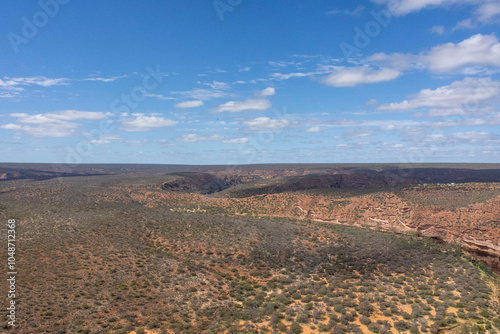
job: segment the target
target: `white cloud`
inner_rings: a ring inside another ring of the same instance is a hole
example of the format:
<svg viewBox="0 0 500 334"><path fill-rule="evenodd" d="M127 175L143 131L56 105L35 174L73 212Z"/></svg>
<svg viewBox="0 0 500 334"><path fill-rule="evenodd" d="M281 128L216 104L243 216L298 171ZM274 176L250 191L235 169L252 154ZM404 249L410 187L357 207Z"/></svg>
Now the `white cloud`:
<svg viewBox="0 0 500 334"><path fill-rule="evenodd" d="M76 120L81 119L94 120L103 119L110 115L102 112L77 111L79 110L63 110L45 114L47 117L51 117L56 119L67 120Z"/></svg>
<svg viewBox="0 0 500 334"><path fill-rule="evenodd" d="M476 119L471 118L463 120L463 125L468 126L480 126L488 124L486 123L488 122L484 119Z"/></svg>
<svg viewBox="0 0 500 334"><path fill-rule="evenodd" d="M465 109L457 107L458 108L433 108L429 110L428 115L432 117L439 117L457 115L466 115L467 113Z"/></svg>
<svg viewBox="0 0 500 334"><path fill-rule="evenodd" d="M172 94L176 94L195 100L200 100L204 101L211 100L217 98L223 98L231 96L227 91L220 89L212 89L197 88L187 91L179 91L169 92Z"/></svg>
<svg viewBox="0 0 500 334"><path fill-rule="evenodd" d="M295 61L269 61L268 64L273 67L278 68L284 68L288 66L297 65L297 62Z"/></svg>
<svg viewBox="0 0 500 334"><path fill-rule="evenodd" d="M66 137L72 135L78 126L78 124L63 121L57 122L53 121L55 122L42 124L36 126L12 124L12 123L0 126L0 128L14 130L22 130L33 136L38 137Z"/></svg>
<svg viewBox="0 0 500 334"><path fill-rule="evenodd" d="M268 117L259 117L257 118L243 122L248 128L252 130L271 129L277 129L281 128L286 127L291 123L288 120L284 119L272 119Z"/></svg>
<svg viewBox="0 0 500 334"><path fill-rule="evenodd" d="M101 112L78 111L76 110L63 110L49 113L41 114L31 115L24 113L13 113L9 115L12 117L19 118L19 122L28 123L43 123L47 120L63 120L67 121L84 119L91 120L96 120L106 118L108 114Z"/></svg>
<svg viewBox="0 0 500 334"><path fill-rule="evenodd" d="M323 128L319 127L311 127L305 130L306 133L316 133L323 132L324 130Z"/></svg>
<svg viewBox="0 0 500 334"><path fill-rule="evenodd" d="M495 126L500 125L500 113L495 113L497 114L490 115L483 118L468 118L463 120L463 125L468 126L479 126L484 125Z"/></svg>
<svg viewBox="0 0 500 334"><path fill-rule="evenodd" d="M468 75L491 72L488 68L494 67L497 71L500 66L500 43L494 34L488 35L476 34L458 43L448 43L436 46L432 48L427 52L423 52L417 55L411 54L402 54L396 53L392 54L378 53L366 58L366 61L377 66L384 66L401 71L412 69L427 69L436 73L450 73L454 74L459 70L464 74Z"/></svg>
<svg viewBox="0 0 500 334"><path fill-rule="evenodd" d="M237 144L246 143L250 140L247 138L236 138L234 139L227 139L222 141L223 143L228 144Z"/></svg>
<svg viewBox="0 0 500 334"><path fill-rule="evenodd" d="M483 65L484 66L500 66L500 44L495 35L485 35L477 34L457 44L449 43L432 48L425 58L428 67L431 71L438 72L451 72L456 70L465 66Z"/></svg>
<svg viewBox="0 0 500 334"><path fill-rule="evenodd" d="M265 88L265 89L261 91L259 95L262 96L271 96L275 95L275 88L273 87L269 87Z"/></svg>
<svg viewBox="0 0 500 334"><path fill-rule="evenodd" d="M167 127L172 126L177 124L179 122L157 116L147 116L143 114L135 114L133 118L125 119L121 121L122 129L129 132L146 131L152 130L154 128Z"/></svg>
<svg viewBox="0 0 500 334"><path fill-rule="evenodd" d="M460 107L450 108L433 108L429 110L428 115L432 117L438 117L458 115L468 115L472 114L477 115L482 115L487 114L492 112L492 107L484 107L484 108L473 106L473 108L464 108Z"/></svg>
<svg viewBox="0 0 500 334"><path fill-rule="evenodd" d="M301 77L306 77L311 76L316 74L320 74L317 72L296 72L294 73L283 74L281 73L274 73L270 76L274 79L277 80L287 80L292 78Z"/></svg>
<svg viewBox="0 0 500 334"><path fill-rule="evenodd" d="M378 103L379 102L375 99L371 99L365 102L366 107L367 106L377 105Z"/></svg>
<svg viewBox="0 0 500 334"><path fill-rule="evenodd" d="M386 5L388 9L393 15L400 16L415 12L431 7L445 6L449 6L453 4L466 3L472 2L471 0L371 0L374 2L380 4Z"/></svg>
<svg viewBox="0 0 500 334"><path fill-rule="evenodd" d="M26 86L31 85L37 85L47 87L57 85L67 85L69 79L65 78L47 78L43 76L36 76L34 77L19 77L15 78L5 77L2 79L0 79L0 87Z"/></svg>
<svg viewBox="0 0 500 334"><path fill-rule="evenodd" d="M18 96L21 92L25 90L24 86L33 86L31 85L46 87L58 85L67 85L69 79L65 78L47 78L43 76L36 76L34 77L15 77L17 78L5 77L0 80L0 97L7 98L12 98Z"/></svg>
<svg viewBox="0 0 500 334"><path fill-rule="evenodd" d="M90 143L100 145L104 144L108 144L112 142L114 140L118 140L122 138L118 135L108 134L102 134L96 139L94 139L90 140ZM89 133L85 133L85 135L92 135Z"/></svg>
<svg viewBox="0 0 500 334"><path fill-rule="evenodd" d="M372 131L370 127L365 126L362 126L353 128L350 129L345 131L343 135L343 137L348 138L360 138L365 137L372 136L374 132Z"/></svg>
<svg viewBox="0 0 500 334"><path fill-rule="evenodd" d="M146 97L150 97L155 98L162 100L176 100L176 98L171 97L159 94L154 94L148 93L143 95Z"/></svg>
<svg viewBox="0 0 500 334"><path fill-rule="evenodd" d="M224 137L217 134L204 136L203 135L193 134L185 134L174 139L177 141L190 143L199 142L208 142L212 141L221 142L225 144L237 144L244 143L248 142L248 138L232 138L234 139Z"/></svg>
<svg viewBox="0 0 500 334"><path fill-rule="evenodd" d="M441 35L445 33L445 29L444 26L439 25L437 26L433 26L430 30L431 32L436 34Z"/></svg>
<svg viewBox="0 0 500 334"><path fill-rule="evenodd" d="M221 136L216 134L208 136L203 136L196 134L188 134L177 137L175 140L183 142L197 142L216 141L220 141L224 138Z"/></svg>
<svg viewBox="0 0 500 334"><path fill-rule="evenodd" d="M397 70L402 71L411 69L416 68L426 68L422 62L421 56L417 55L396 53L392 54L378 53L366 58L367 62L376 64L379 66L385 66Z"/></svg>
<svg viewBox="0 0 500 334"><path fill-rule="evenodd" d="M433 142L444 139L445 138L444 134L431 134L433 135L428 135L422 140L428 142Z"/></svg>
<svg viewBox="0 0 500 334"><path fill-rule="evenodd" d="M499 17L500 15L500 4L498 1L494 0L489 0L491 1L484 1L479 7L476 11L476 13L477 19L481 22L489 22Z"/></svg>
<svg viewBox="0 0 500 334"><path fill-rule="evenodd" d="M209 86L213 89L218 90L225 90L229 89L229 84L222 82L216 81L212 81L214 82L208 82L202 84Z"/></svg>
<svg viewBox="0 0 500 334"><path fill-rule="evenodd" d="M204 102L200 100L191 100L193 101L189 101L181 102L176 104L175 107L180 108L192 108L199 107L204 105Z"/></svg>
<svg viewBox="0 0 500 334"><path fill-rule="evenodd" d="M241 72L247 72L251 70L251 67L247 66L245 67L239 68L238 71Z"/></svg>
<svg viewBox="0 0 500 334"><path fill-rule="evenodd" d="M460 5L469 5L476 6L474 13L474 19L482 23L490 23L500 16L500 3L496 0L371 0L373 2L387 6L387 9L394 15L399 16L406 15L413 12L417 12L424 9L440 7L453 8Z"/></svg>
<svg viewBox="0 0 500 334"><path fill-rule="evenodd" d="M98 140L94 139L95 140L90 140L90 143L100 145L104 144L108 144L111 143L109 140L99 139Z"/></svg>
<svg viewBox="0 0 500 334"><path fill-rule="evenodd" d="M17 124L9 123L10 124L1 125L0 128L5 129L14 130L18 130L22 129L22 126L21 126Z"/></svg>
<svg viewBox="0 0 500 334"><path fill-rule="evenodd" d="M105 77L90 77L82 80L85 81L94 81L107 82L111 82L115 81L119 79L129 77L126 75L119 75L121 76Z"/></svg>
<svg viewBox="0 0 500 334"><path fill-rule="evenodd" d="M353 87L359 84L375 83L394 80L400 76L401 72L391 69L373 69L365 66L363 67L359 67L345 68L333 73L322 79L322 83L337 87Z"/></svg>
<svg viewBox="0 0 500 334"><path fill-rule="evenodd" d="M341 10L337 9L328 11L327 14L330 15L337 15L339 14L353 16L358 16L365 8L366 7L362 5L358 5L354 10Z"/></svg>
<svg viewBox="0 0 500 334"><path fill-rule="evenodd" d="M13 113L8 116L17 118L17 124L11 123L0 126L2 129L17 130L22 130L34 136L41 137L64 137L72 135L76 129L80 126L80 124L69 122L70 121L87 119L85 120L99 120L107 117L107 114L102 112L94 112L71 110L65 110L48 113L31 115L24 113Z"/></svg>
<svg viewBox="0 0 500 334"><path fill-rule="evenodd" d="M19 94L16 92L1 92L0 90L0 98L12 98L17 96Z"/></svg>
<svg viewBox="0 0 500 334"><path fill-rule="evenodd" d="M441 146L474 145L475 148L479 145L490 144L497 145L500 141L498 135L482 131L472 131L470 132L459 132L448 134L436 134L428 135L422 140L428 142L435 142Z"/></svg>
<svg viewBox="0 0 500 334"><path fill-rule="evenodd" d="M465 19L458 22L453 29L453 30L466 29L473 29L476 27L471 18L467 18L469 19Z"/></svg>
<svg viewBox="0 0 500 334"><path fill-rule="evenodd" d="M434 90L428 89L422 90L412 98L399 103L390 103L381 105L376 109L385 111L412 110L420 107L441 108L446 109L464 107L476 108L482 103L497 97L500 92L500 82L491 80L490 78L466 78L461 81L456 81L449 85L440 87Z"/></svg>
<svg viewBox="0 0 500 334"><path fill-rule="evenodd" d="M474 131L476 132L468 132L454 133L450 135L452 137L457 139L476 140L487 139L492 137L491 133L485 132L480 132Z"/></svg>
<svg viewBox="0 0 500 334"><path fill-rule="evenodd" d="M230 101L226 103L222 104L213 111L216 112L226 112L224 111L233 112L238 112L246 110L256 110L261 111L269 109L272 105L270 101L266 99L248 99L243 101Z"/></svg>

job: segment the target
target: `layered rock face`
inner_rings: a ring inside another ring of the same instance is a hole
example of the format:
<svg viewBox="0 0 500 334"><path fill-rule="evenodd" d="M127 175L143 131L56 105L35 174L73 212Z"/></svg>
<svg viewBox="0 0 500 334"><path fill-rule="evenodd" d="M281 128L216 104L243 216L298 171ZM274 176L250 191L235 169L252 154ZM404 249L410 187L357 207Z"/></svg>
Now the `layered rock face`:
<svg viewBox="0 0 500 334"><path fill-rule="evenodd" d="M205 206L222 208L228 214L241 214L309 219L327 223L350 225L383 230L399 233L413 233L449 243L455 243L485 263L496 272L500 273L500 184L451 184L407 187L397 191L384 191L371 193L366 195L340 196L315 195L289 192L283 193L258 195L245 198L191 198L190 201Z"/></svg>
<svg viewBox="0 0 500 334"><path fill-rule="evenodd" d="M500 196L495 196L482 202L459 206L463 203L451 203L451 208L444 205L439 205L412 203L411 194L395 195L391 193L379 193L379 194L350 199L350 203L341 208L326 212L319 207L310 209L307 205L301 206L301 210L308 210L308 218L320 221L368 227L401 233L414 233L450 243L457 243L465 250L484 262L493 270L500 273ZM492 185L476 185L478 191L492 189ZM430 191L422 190L422 197L436 195L436 191ZM468 194L464 189L464 197Z"/></svg>

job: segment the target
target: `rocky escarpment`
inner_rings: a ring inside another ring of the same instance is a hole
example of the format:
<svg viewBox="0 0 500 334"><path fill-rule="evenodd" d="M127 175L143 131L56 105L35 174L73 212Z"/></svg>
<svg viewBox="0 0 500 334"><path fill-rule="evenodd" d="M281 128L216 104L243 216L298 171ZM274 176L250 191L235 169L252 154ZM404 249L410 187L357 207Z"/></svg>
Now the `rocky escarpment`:
<svg viewBox="0 0 500 334"><path fill-rule="evenodd" d="M231 215L244 215L286 217L313 220L325 223L351 225L388 231L398 233L411 233L429 237L446 242L459 244L463 250L472 254L500 274L500 183L436 184L425 184L410 186L397 190L385 188L356 195L356 192L344 191L350 181L349 172L325 176L311 175L289 176L285 189L269 188L261 194L238 196L215 197L202 195L239 183L241 179L224 179L210 175L203 176L202 181L192 178L176 179L164 184L164 190L170 186L182 189L191 189L182 195L178 192L140 194L135 191L129 195L146 202L148 206L169 205L172 210L198 210L204 212L219 212ZM326 187L335 189L324 195L294 191L305 187L322 188ZM369 174L361 181L359 173L352 176L352 183L361 182L366 186L381 181ZM203 183L206 188L198 186ZM355 190L361 187L353 186Z"/></svg>
<svg viewBox="0 0 500 334"><path fill-rule="evenodd" d="M495 272L500 273L500 196L494 197L484 202L471 204L467 206L451 209L447 209L440 206L430 206L408 203L398 196L388 193L352 198L350 203L344 207L326 212L320 207L309 209L307 204L300 208L308 211L307 218L325 222L362 226L400 233L413 233L450 243L457 243L466 251L485 263Z"/></svg>

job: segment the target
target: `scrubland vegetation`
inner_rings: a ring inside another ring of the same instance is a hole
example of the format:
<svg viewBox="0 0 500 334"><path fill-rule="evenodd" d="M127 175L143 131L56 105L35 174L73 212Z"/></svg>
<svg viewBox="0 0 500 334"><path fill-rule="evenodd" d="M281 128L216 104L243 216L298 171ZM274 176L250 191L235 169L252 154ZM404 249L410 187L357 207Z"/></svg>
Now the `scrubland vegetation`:
<svg viewBox="0 0 500 334"><path fill-rule="evenodd" d="M127 176L100 176L67 178L41 181L19 180L0 183L0 211L3 217L18 220L19 303L17 333L140 333L144 330L162 333L497 333L500 329L500 308L497 276L462 252L459 246L437 243L433 239L347 226L326 224L303 219L230 216L217 213L189 213L172 211L170 205L151 205L130 195L135 190L157 188L161 193L161 176ZM423 200L416 189L405 189L412 200Z"/></svg>

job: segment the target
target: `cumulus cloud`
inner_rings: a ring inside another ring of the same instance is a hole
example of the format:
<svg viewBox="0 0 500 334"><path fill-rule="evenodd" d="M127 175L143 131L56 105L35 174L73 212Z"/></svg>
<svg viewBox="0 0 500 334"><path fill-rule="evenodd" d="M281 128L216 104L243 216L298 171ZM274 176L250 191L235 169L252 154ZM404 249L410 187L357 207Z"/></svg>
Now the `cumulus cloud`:
<svg viewBox="0 0 500 334"><path fill-rule="evenodd" d="M483 102L488 101L499 95L500 91L500 82L487 78L466 78L461 81L456 81L449 85L440 87L434 90L428 89L422 90L410 99L397 103L389 103L380 105L377 109L388 111L400 111L411 110L422 107L450 109L451 108L470 107L474 108L479 106Z"/></svg>
<svg viewBox="0 0 500 334"><path fill-rule="evenodd" d="M226 112L224 111L233 112L239 112L247 110L252 110L263 111L269 109L272 105L270 101L266 99L256 99L253 98L242 101L230 101L226 103L222 104L213 111L216 112Z"/></svg>
<svg viewBox="0 0 500 334"><path fill-rule="evenodd" d="M436 73L455 73L460 70L463 74L475 74L483 72L487 72L487 69L493 67L498 69L500 66L500 42L494 34L488 35L476 34L458 43L448 43L436 46L432 48L427 52L423 52L417 55L396 53L392 54L379 53L371 56L366 59L367 62L399 70L420 69L427 69Z"/></svg>
<svg viewBox="0 0 500 334"><path fill-rule="evenodd" d="M288 120L284 119L272 119L268 117L259 117L257 118L243 122L248 128L249 129L253 130L270 129L277 129L287 127L290 123Z"/></svg>
<svg viewBox="0 0 500 334"><path fill-rule="evenodd" d="M175 107L180 108L192 108L199 107L204 105L204 102L200 100L191 100L193 101L189 101L181 102L176 104Z"/></svg>
<svg viewBox="0 0 500 334"><path fill-rule="evenodd" d="M380 69L375 69L364 66L360 67L344 68L333 73L322 79L322 83L336 87L353 87L360 84L375 83L394 80L399 77L402 73L396 70L384 68Z"/></svg>
<svg viewBox="0 0 500 334"><path fill-rule="evenodd" d="M450 72L466 66L500 66L500 44L495 35L485 35L477 34L457 44L448 43L432 48L424 58L430 70L436 72Z"/></svg>
<svg viewBox="0 0 500 334"><path fill-rule="evenodd" d="M26 132L31 135L38 137L64 137L72 135L81 124L71 122L69 121L82 120L97 120L106 118L108 114L101 112L95 112L72 110L64 110L41 114L12 113L8 116L17 118L17 123L11 123L0 126L0 128L11 130L21 130Z"/></svg>
<svg viewBox="0 0 500 334"><path fill-rule="evenodd" d="M268 87L266 88L259 93L260 96L271 96L275 95L275 88L273 87Z"/></svg>
<svg viewBox="0 0 500 334"><path fill-rule="evenodd" d="M126 131L133 132L143 131L147 131L151 130L155 128L165 127L169 127L177 124L179 122L157 116L147 116L143 114L136 114L131 118L123 119L121 122L121 128Z"/></svg>
<svg viewBox="0 0 500 334"><path fill-rule="evenodd" d="M479 1L475 0L373 0L371 1L386 6L391 13L396 16L402 16L410 13L432 8L440 7L451 8L458 5L470 5L475 6L474 15L475 20L482 23L490 23L500 16L500 3L496 0L483 0Z"/></svg>

